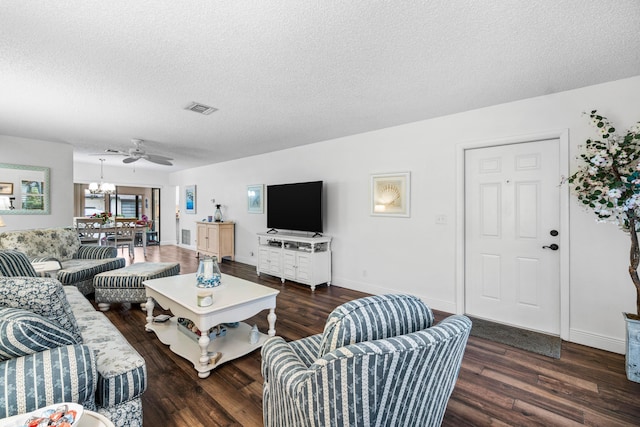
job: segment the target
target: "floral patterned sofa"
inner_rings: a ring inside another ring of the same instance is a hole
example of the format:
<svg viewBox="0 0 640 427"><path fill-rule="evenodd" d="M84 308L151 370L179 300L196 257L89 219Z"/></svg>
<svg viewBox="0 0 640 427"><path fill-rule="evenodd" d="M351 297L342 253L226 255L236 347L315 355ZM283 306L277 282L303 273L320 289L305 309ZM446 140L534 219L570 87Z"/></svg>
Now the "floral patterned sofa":
<svg viewBox="0 0 640 427"><path fill-rule="evenodd" d="M146 362L102 312L97 311L75 286L64 286L54 277L0 276L0 396L0 418L26 413L55 403L70 402L82 404L85 408L99 412L118 426L142 427L143 423L142 403L141 396L147 387ZM21 264L20 271L29 270L30 261L23 253L16 257L14 252L11 260Z"/></svg>
<svg viewBox="0 0 640 427"><path fill-rule="evenodd" d="M85 295L94 292L93 279L96 274L124 267L125 263L124 258L117 258L117 249L113 247L90 245L82 245L75 229L71 227L59 227L57 228L37 229L12 231L0 233L0 250L16 250L27 255L31 261L45 260L53 258L61 262L62 268L57 272L56 277L63 285L72 285L76 287Z"/></svg>

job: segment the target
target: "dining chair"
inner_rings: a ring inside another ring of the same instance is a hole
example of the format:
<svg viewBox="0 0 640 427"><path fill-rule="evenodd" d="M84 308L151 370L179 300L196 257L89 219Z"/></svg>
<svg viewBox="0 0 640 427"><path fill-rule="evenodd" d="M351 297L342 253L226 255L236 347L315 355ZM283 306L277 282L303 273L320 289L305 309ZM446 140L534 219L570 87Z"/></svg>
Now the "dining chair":
<svg viewBox="0 0 640 427"><path fill-rule="evenodd" d="M76 218L76 229L80 240L82 244L99 244L100 240L101 228L102 221L100 219L92 218Z"/></svg>
<svg viewBox="0 0 640 427"><path fill-rule="evenodd" d="M131 259L135 259L135 252L134 247L136 231L136 226L137 218L121 218L115 217L115 224L114 233L107 235L106 239L107 245L124 248L126 246L128 249L129 256Z"/></svg>

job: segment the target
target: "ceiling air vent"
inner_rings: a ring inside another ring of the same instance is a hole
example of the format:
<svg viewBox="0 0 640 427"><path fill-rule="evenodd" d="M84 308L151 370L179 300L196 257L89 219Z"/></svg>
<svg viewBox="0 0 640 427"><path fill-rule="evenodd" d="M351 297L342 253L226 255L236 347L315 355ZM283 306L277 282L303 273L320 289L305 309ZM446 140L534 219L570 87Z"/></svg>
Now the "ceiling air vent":
<svg viewBox="0 0 640 427"><path fill-rule="evenodd" d="M216 111L217 111L217 109L200 103L193 102L184 109L188 110L193 111L201 114L208 115Z"/></svg>

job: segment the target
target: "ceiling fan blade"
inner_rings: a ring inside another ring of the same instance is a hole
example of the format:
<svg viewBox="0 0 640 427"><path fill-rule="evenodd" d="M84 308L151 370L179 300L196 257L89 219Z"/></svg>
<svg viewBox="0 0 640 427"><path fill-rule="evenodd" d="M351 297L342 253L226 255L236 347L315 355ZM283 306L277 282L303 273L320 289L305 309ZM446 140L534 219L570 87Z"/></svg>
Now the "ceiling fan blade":
<svg viewBox="0 0 640 427"><path fill-rule="evenodd" d="M169 161L174 159L168 157L159 155L151 154L146 154L145 157L148 161L159 164L167 165L171 166L173 164Z"/></svg>
<svg viewBox="0 0 640 427"><path fill-rule="evenodd" d="M162 165L172 166L173 164L169 161L164 159L148 158L147 160L153 163L159 164Z"/></svg>
<svg viewBox="0 0 640 427"><path fill-rule="evenodd" d="M128 157L124 159L123 158L123 163L127 164L130 163L137 162L135 161L139 160L139 157Z"/></svg>

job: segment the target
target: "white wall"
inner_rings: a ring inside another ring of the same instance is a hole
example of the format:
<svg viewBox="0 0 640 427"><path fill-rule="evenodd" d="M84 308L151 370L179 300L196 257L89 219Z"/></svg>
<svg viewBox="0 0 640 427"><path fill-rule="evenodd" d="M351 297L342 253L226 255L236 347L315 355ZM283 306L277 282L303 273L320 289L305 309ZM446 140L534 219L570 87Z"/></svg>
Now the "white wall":
<svg viewBox="0 0 640 427"><path fill-rule="evenodd" d="M50 215L1 214L6 225L0 232L14 230L36 228L41 228L71 225L73 216L73 147L69 144L21 138L10 136L0 135L0 163L46 167L50 167ZM0 183L3 178L0 174Z"/></svg>
<svg viewBox="0 0 640 427"><path fill-rule="evenodd" d="M160 187L167 184L169 180L169 176L165 171L136 168L134 164L126 165L122 163L122 157L118 157L104 156L107 157L103 165L103 175L104 181L123 186L152 187ZM73 177L75 183L87 183L100 181L101 167L100 161L97 155L95 163L75 163L75 167Z"/></svg>
<svg viewBox="0 0 640 427"><path fill-rule="evenodd" d="M256 264L256 232L266 230L266 214L247 214L246 209L246 185L271 184L324 180L326 193L325 234L333 237L333 284L374 293L389 292L408 292L418 295L433 307L451 312L455 311L456 247L456 152L458 144L569 129L571 170L575 169L577 146L594 134L582 112L596 108L609 117L619 129L626 129L640 118L640 105L637 101L640 85L638 77L414 123L267 154L175 173L171 175L171 183L180 186L197 184L197 215L181 215L180 229L191 229L193 249L195 245L195 221L213 214L214 206L210 199L223 204L224 219L236 221L236 256L239 261ZM573 199L570 205L570 262L570 341L623 353L624 325L621 311L635 311L635 292L626 270L629 245L628 237L612 226L596 224L592 213L583 211ZM411 218L373 217L369 215L370 174L397 172L411 171ZM437 215L445 215L448 223L439 226L435 221Z"/></svg>

